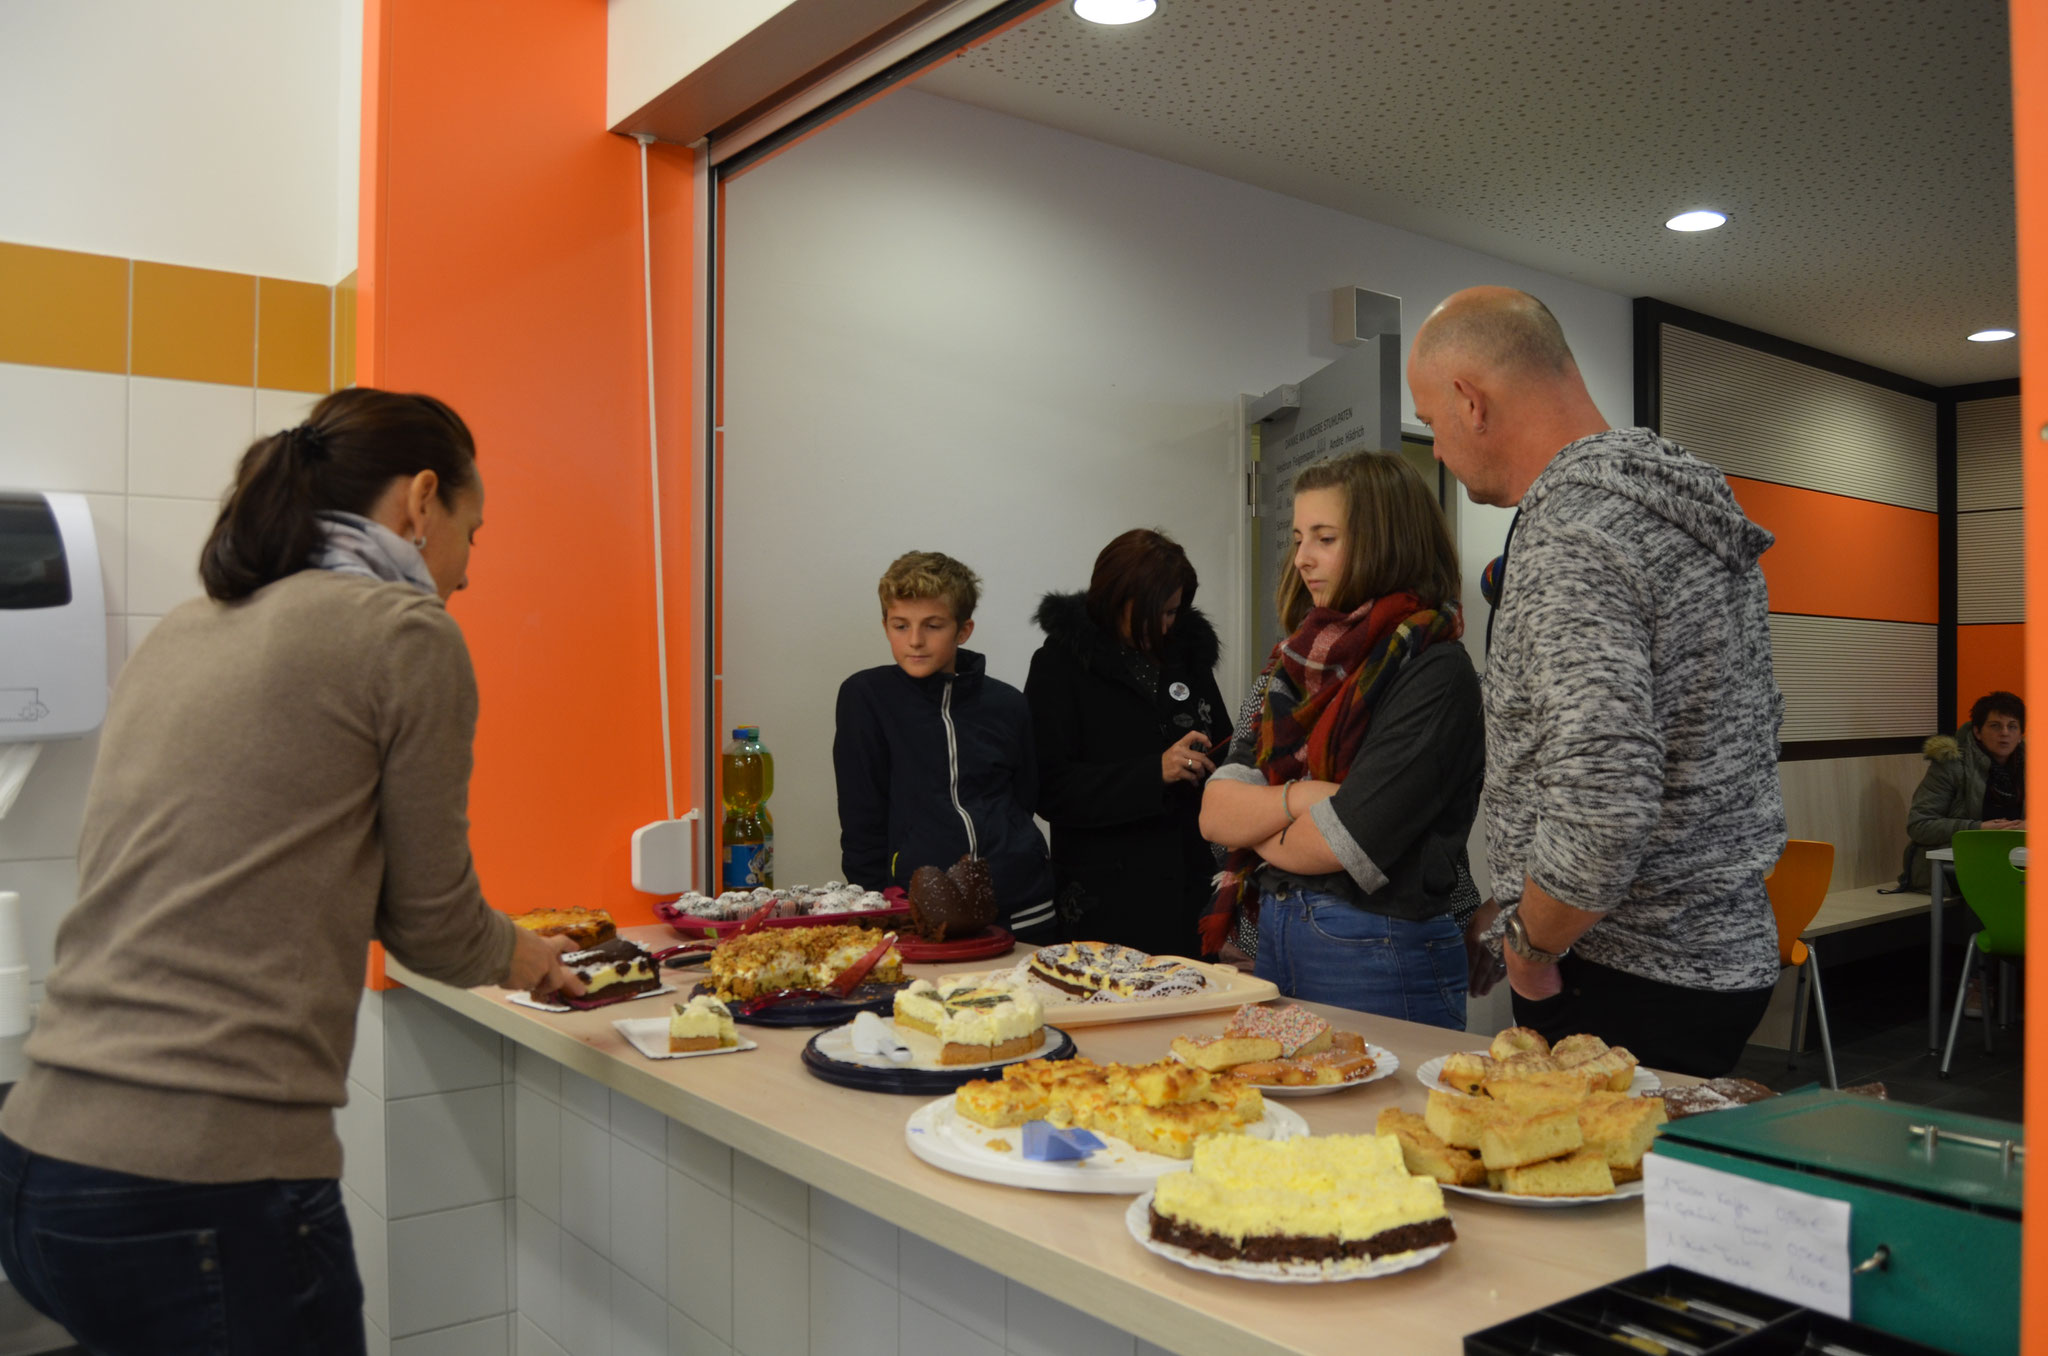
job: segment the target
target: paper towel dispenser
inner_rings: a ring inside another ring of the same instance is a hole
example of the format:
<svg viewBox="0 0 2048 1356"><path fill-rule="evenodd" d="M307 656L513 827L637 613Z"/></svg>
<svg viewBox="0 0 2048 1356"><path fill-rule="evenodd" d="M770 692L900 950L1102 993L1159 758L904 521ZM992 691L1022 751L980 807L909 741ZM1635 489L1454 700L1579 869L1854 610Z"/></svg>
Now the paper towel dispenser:
<svg viewBox="0 0 2048 1356"><path fill-rule="evenodd" d="M105 598L95 534L87 503L81 495L0 492L0 743L62 739L88 734L103 722L107 704L107 647Z"/></svg>

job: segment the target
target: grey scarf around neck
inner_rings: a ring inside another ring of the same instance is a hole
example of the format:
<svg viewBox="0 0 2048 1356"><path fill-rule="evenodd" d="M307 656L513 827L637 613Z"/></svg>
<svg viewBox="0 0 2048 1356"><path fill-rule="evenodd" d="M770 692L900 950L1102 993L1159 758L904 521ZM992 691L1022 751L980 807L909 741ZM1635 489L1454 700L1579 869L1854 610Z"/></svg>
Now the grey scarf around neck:
<svg viewBox="0 0 2048 1356"><path fill-rule="evenodd" d="M390 530L364 516L338 511L324 511L316 514L325 535L323 543L313 553L309 561L314 568L410 584L432 595L439 592L419 550Z"/></svg>

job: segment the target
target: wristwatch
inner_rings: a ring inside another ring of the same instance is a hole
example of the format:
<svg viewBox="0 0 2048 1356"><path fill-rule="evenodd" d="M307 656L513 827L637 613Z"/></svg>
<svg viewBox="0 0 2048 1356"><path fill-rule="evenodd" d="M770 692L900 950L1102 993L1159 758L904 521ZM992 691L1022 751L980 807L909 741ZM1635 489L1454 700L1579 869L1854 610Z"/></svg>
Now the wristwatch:
<svg viewBox="0 0 2048 1356"><path fill-rule="evenodd" d="M1525 961L1541 965L1555 965L1571 952L1568 945L1564 950L1554 953L1539 949L1530 941L1525 922L1520 912L1516 911L1508 917L1505 924L1503 938L1505 945Z"/></svg>

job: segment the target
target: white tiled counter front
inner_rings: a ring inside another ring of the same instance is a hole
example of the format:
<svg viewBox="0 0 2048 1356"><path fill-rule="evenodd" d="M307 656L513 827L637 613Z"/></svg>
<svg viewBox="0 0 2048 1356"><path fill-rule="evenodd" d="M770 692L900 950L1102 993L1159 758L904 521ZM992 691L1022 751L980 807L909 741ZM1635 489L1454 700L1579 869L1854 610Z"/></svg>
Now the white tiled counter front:
<svg viewBox="0 0 2048 1356"><path fill-rule="evenodd" d="M411 989L367 995L344 1130L348 1200L363 1264L373 1349L414 1356L509 1352L609 1356L673 1353L755 1356L1059 1356L1355 1352L1365 1324L1381 1351L1458 1352L1462 1334L1642 1268L1640 1206L1528 1211L1453 1199L1460 1240L1440 1262L1386 1280L1311 1287L1233 1281L1186 1270L1142 1251L1124 1231L1125 1198L1028 1192L963 1180L920 1163L904 1146L903 1122L921 1099L854 1092L813 1080L795 1058L812 1031L746 1028L760 1050L710 1059L649 1062L627 1047L610 1020L665 1011L667 999L554 1017L511 1005L494 988L461 992L393 970ZM1342 1022L1401 1055L1403 1073L1360 1090L1294 1103L1317 1132L1368 1130L1382 1106L1422 1107L1412 1070L1428 1057L1471 1044L1464 1035L1346 1013ZM1160 1058L1176 1031L1221 1029L1216 1017L1077 1029L1081 1053L1103 1060Z"/></svg>

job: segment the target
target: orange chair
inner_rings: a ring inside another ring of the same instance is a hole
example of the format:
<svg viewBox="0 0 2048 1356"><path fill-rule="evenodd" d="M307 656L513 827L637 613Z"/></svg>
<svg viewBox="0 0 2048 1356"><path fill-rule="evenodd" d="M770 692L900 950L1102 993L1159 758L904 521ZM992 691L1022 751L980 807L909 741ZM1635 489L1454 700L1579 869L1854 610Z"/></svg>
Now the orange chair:
<svg viewBox="0 0 2048 1356"><path fill-rule="evenodd" d="M1828 894L1835 848L1829 843L1806 840L1788 840L1778 863L1765 882L1778 926L1781 966L1796 967L1793 1032L1787 1066L1803 1047L1806 1006L1805 990L1810 988L1818 1019L1828 1087L1839 1087L1816 953L1800 936L1812 923Z"/></svg>

